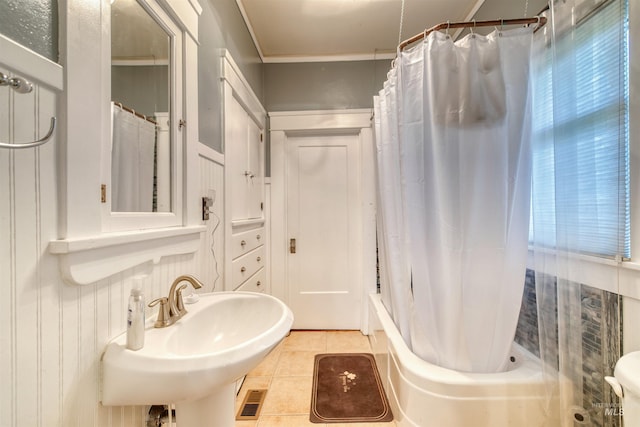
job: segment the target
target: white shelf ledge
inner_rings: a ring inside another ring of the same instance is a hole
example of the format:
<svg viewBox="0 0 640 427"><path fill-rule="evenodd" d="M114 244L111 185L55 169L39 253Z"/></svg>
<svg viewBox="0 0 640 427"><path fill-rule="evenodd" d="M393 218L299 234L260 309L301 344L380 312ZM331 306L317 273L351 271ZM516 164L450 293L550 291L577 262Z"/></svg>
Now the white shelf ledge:
<svg viewBox="0 0 640 427"><path fill-rule="evenodd" d="M204 225L132 231L113 233L107 233L95 236L69 239L54 240L49 242L49 252L60 257L59 262L61 274L65 281L71 284L80 285L91 284L115 274L148 262L158 263L162 257L195 253L200 245L200 234L207 229Z"/></svg>

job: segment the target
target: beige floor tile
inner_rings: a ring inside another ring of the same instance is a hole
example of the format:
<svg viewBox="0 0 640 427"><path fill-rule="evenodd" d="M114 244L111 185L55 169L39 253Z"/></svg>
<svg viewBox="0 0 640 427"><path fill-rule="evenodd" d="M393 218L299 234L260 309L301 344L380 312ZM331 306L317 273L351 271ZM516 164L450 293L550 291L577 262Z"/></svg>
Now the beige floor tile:
<svg viewBox="0 0 640 427"><path fill-rule="evenodd" d="M255 427L258 425L258 421L256 420L245 420L243 421L235 421L235 427Z"/></svg>
<svg viewBox="0 0 640 427"><path fill-rule="evenodd" d="M371 348L367 336L362 334L360 331L327 331L327 353L340 353L344 352L357 353L371 353Z"/></svg>
<svg viewBox="0 0 640 427"><path fill-rule="evenodd" d="M326 331L292 331L288 337L286 337L283 343L283 351L303 351L326 352Z"/></svg>
<svg viewBox="0 0 640 427"><path fill-rule="evenodd" d="M312 381L312 377L274 377L266 397L261 413L265 415L308 415L310 408Z"/></svg>
<svg viewBox="0 0 640 427"><path fill-rule="evenodd" d="M273 376L275 372L280 355L282 351L282 346L278 346L268 354L266 358L255 368L249 372L248 377L252 377Z"/></svg>
<svg viewBox="0 0 640 427"><path fill-rule="evenodd" d="M324 427L326 424L315 424L310 422L308 414L301 416L269 416L261 417L257 427L303 427L307 426Z"/></svg>
<svg viewBox="0 0 640 427"><path fill-rule="evenodd" d="M314 359L316 352L304 351L283 351L280 357L278 365L274 376L313 376L314 366Z"/></svg>

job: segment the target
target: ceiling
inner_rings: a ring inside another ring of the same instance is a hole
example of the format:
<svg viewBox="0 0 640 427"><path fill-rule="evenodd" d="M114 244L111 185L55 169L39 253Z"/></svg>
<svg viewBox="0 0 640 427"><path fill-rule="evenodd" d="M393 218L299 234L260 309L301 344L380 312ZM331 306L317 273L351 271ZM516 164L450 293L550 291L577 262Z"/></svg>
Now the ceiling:
<svg viewBox="0 0 640 427"><path fill-rule="evenodd" d="M398 43L403 0L236 0L264 62L279 62L386 58L393 57ZM404 0L404 13L401 38L405 39L429 27L448 20L454 21L465 20L475 12L474 7L484 1L472 0Z"/></svg>

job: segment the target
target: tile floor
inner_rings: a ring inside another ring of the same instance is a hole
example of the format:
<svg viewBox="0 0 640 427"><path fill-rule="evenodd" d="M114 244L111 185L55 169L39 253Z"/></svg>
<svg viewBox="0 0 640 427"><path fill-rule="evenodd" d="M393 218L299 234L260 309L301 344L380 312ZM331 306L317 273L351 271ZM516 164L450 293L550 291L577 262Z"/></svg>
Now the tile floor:
<svg viewBox="0 0 640 427"><path fill-rule="evenodd" d="M258 421L236 421L236 427L302 427L306 426L325 427L393 427L396 423L316 424L309 422L309 414L313 376L314 356L319 353L362 352L371 353L368 338L357 331L292 331L267 357L261 364L248 374L236 400L236 414L248 389L268 389L268 391Z"/></svg>

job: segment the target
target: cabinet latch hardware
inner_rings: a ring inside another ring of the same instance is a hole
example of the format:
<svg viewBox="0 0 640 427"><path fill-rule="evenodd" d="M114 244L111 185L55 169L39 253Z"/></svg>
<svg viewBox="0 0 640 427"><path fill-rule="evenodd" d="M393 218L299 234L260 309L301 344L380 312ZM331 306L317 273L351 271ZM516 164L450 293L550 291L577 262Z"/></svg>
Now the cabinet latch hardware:
<svg viewBox="0 0 640 427"><path fill-rule="evenodd" d="M179 121L179 130L182 130L183 127L186 127L186 123L187 124L185 120L181 119Z"/></svg>
<svg viewBox="0 0 640 427"><path fill-rule="evenodd" d="M105 184L101 184L101 188L100 195L101 203L106 203L106 186Z"/></svg>

